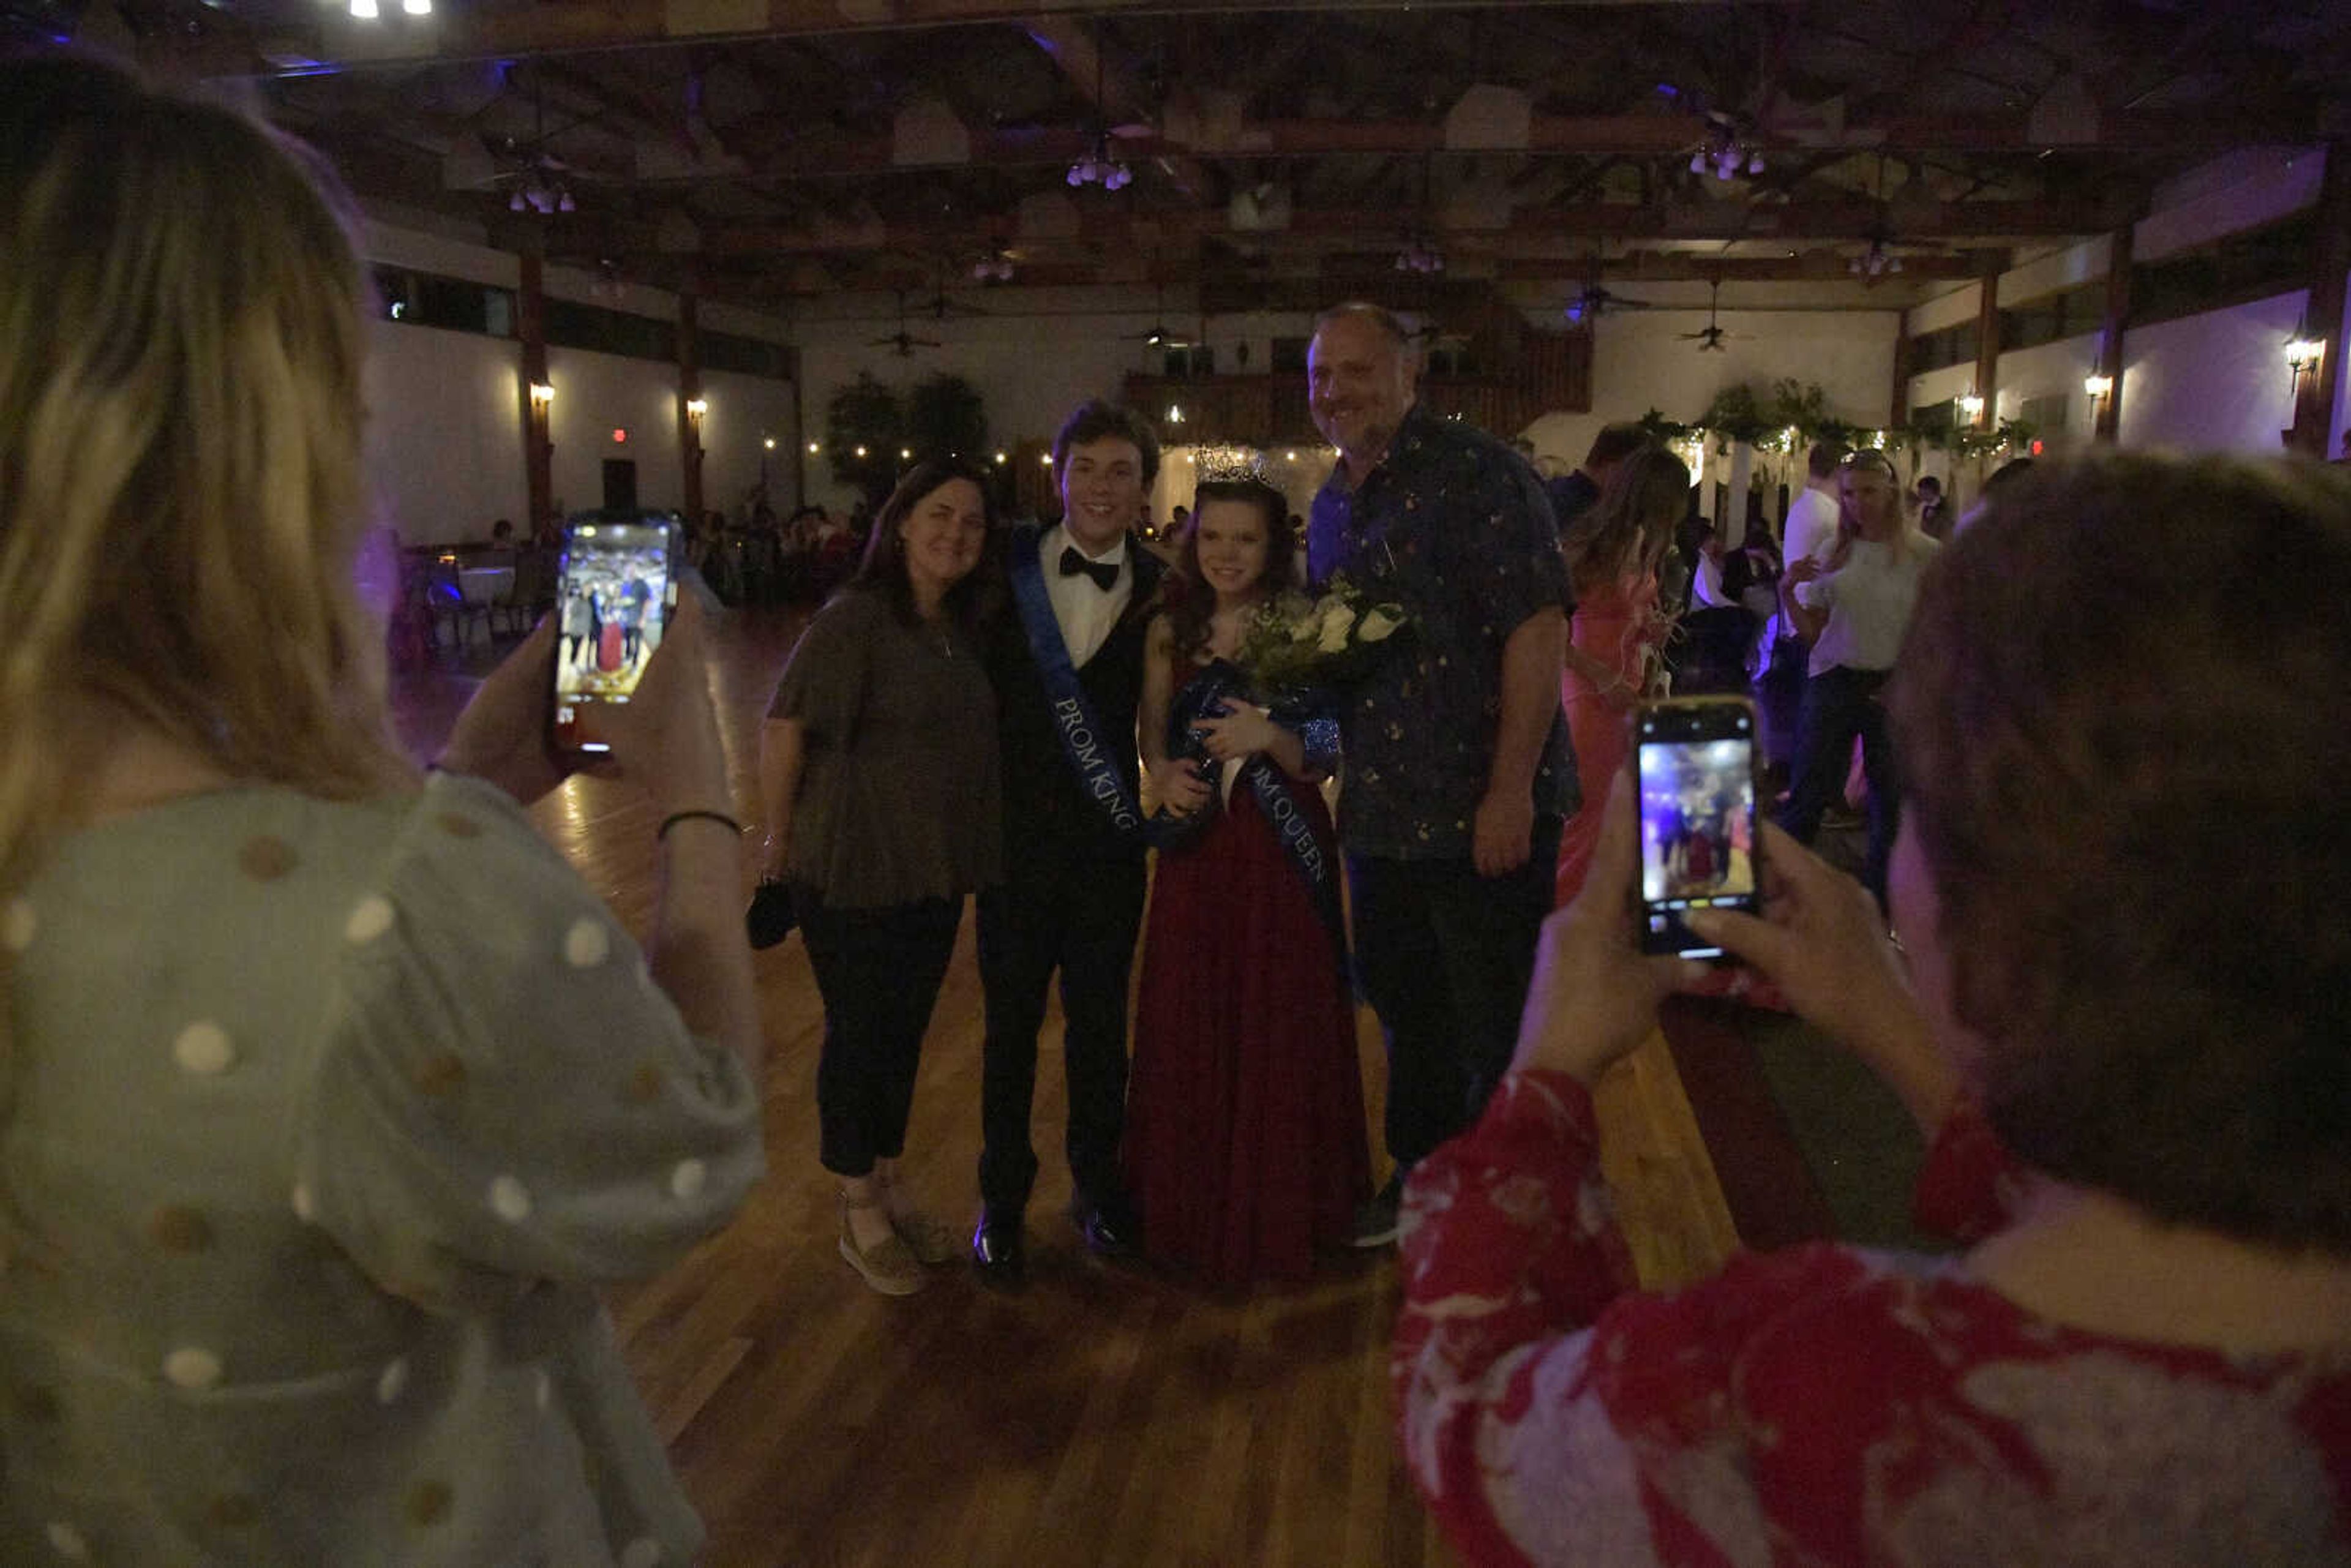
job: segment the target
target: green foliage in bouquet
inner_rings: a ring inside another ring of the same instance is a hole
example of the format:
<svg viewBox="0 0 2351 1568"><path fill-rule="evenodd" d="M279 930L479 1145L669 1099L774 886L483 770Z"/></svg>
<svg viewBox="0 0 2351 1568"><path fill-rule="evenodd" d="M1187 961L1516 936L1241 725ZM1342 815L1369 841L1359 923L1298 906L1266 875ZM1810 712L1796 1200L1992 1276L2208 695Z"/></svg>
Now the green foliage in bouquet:
<svg viewBox="0 0 2351 1568"><path fill-rule="evenodd" d="M1343 574L1333 577L1319 596L1295 591L1272 597L1257 609L1245 632L1236 661L1259 691L1276 696L1344 685L1362 679L1389 652L1410 619L1400 603L1374 601Z"/></svg>

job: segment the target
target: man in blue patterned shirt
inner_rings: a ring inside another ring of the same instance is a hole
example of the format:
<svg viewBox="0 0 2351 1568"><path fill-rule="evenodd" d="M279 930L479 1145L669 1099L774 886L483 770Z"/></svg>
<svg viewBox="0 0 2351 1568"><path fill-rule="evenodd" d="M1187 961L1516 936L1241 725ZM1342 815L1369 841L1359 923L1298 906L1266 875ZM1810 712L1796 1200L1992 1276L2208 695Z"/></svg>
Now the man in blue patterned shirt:
<svg viewBox="0 0 2351 1568"><path fill-rule="evenodd" d="M1409 612L1411 631L1384 664L1349 692L1342 710L1345 762L1340 819L1353 909L1356 972L1387 1036L1389 1075L1385 1134L1397 1174L1358 1216L1357 1245L1380 1245L1395 1236L1396 1196L1411 1165L1472 1121L1511 1057L1540 925L1549 910L1561 824L1579 798L1559 693L1566 639L1566 580L1551 507L1533 467L1504 443L1417 404L1416 357L1404 324L1378 306L1348 303L1320 316L1308 355L1310 412L1341 459L1313 504L1308 543L1311 579L1319 585L1339 573Z"/></svg>

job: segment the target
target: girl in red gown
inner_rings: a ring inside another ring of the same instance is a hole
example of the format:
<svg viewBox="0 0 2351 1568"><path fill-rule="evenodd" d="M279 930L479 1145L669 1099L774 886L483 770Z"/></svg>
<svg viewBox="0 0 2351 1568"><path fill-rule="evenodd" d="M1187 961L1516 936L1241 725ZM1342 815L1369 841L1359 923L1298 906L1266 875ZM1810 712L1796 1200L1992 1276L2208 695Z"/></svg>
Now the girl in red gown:
<svg viewBox="0 0 2351 1568"><path fill-rule="evenodd" d="M1181 552L1180 591L1152 628L1143 703L1144 757L1155 779L1195 767L1217 788L1190 838L1159 852L1149 908L1123 1150L1126 1181L1143 1213L1145 1253L1219 1286L1308 1274L1316 1243L1343 1243L1369 1184L1369 1161L1353 1014L1336 924L1339 862L1332 822L1317 785L1325 762L1311 758L1301 735L1239 697L1240 674L1231 663L1258 601L1290 584L1293 557L1284 498L1259 478L1204 479ZM1291 823L1290 842L1275 830L1275 816Z"/></svg>

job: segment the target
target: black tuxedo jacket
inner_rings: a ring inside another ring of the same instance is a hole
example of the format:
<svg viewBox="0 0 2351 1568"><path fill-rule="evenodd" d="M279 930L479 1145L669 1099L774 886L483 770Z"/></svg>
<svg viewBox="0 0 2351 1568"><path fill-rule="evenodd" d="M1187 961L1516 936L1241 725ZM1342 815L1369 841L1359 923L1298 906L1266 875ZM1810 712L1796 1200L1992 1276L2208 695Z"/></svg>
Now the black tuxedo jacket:
<svg viewBox="0 0 2351 1568"><path fill-rule="evenodd" d="M1141 860L1144 847L1116 831L1100 806L1081 790L1052 722L1050 705L1019 616L1008 593L998 594L986 635L989 673L998 695L1003 775L1004 846L1008 871L1081 860ZM1134 738L1144 664L1145 630L1166 568L1132 532L1127 550L1134 584L1126 606L1101 648L1076 673L1129 790L1139 794L1139 763ZM1043 529L1030 523L1016 527L1006 539L1006 553L1038 550Z"/></svg>

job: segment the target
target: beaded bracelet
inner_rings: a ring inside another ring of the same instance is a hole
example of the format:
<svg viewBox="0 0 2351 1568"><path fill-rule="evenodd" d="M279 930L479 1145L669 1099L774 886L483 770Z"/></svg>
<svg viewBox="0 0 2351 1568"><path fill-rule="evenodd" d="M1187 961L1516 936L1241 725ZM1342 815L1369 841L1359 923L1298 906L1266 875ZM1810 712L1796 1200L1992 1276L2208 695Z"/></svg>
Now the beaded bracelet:
<svg viewBox="0 0 2351 1568"><path fill-rule="evenodd" d="M730 816L715 810L695 809L674 812L664 818L657 829L655 835L657 841L664 840L670 830L680 822L694 820L705 820L723 824L739 838L744 831L742 825Z"/></svg>

